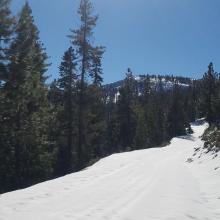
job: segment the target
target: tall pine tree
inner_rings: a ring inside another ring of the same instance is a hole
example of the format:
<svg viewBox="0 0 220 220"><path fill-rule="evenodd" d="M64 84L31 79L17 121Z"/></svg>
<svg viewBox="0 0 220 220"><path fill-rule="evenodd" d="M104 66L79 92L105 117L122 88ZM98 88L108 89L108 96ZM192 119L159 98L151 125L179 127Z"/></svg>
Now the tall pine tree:
<svg viewBox="0 0 220 220"><path fill-rule="evenodd" d="M14 18L11 14L10 7L11 0L0 0L0 87L1 85L1 80L6 80L7 76L7 67L6 67L8 59L9 59L7 55L9 43L11 42L13 33L13 28L15 23L15 19Z"/></svg>
<svg viewBox="0 0 220 220"><path fill-rule="evenodd" d="M99 86L100 86L103 81L102 74L103 74L102 70L102 66L101 63L102 57L105 51L105 48L101 46L98 47L98 46L93 49L92 60L91 66L90 75L93 81L93 84Z"/></svg>
<svg viewBox="0 0 220 220"><path fill-rule="evenodd" d="M62 94L62 103L58 115L59 124L58 129L59 138L58 147L59 148L58 153L57 175L63 175L72 172L74 169L74 156L76 153L75 145L76 147L76 136L77 138L76 131L77 124L76 117L76 89L77 84L76 65L76 57L75 52L71 46L65 53L59 69L60 69L60 77L58 80L58 86Z"/></svg>
<svg viewBox="0 0 220 220"><path fill-rule="evenodd" d="M106 134L105 111L105 105L102 86L101 85L103 80L102 77L103 72L102 71L102 62L101 62L104 51L104 47L95 47L93 51L92 58L90 73L90 75L92 79L92 83L88 88L89 112L88 110L89 115L88 120L88 127L89 149L90 153L89 157L94 159L102 157L105 152L104 146L102 146L106 144L105 137L106 139Z"/></svg>
<svg viewBox="0 0 220 220"><path fill-rule="evenodd" d="M7 149L6 159L0 162L5 164L9 171L8 176L3 176L3 180L0 182L10 182L11 189L20 188L25 187L43 180L49 178L51 173L50 154L48 147L47 126L49 123L49 119L47 101L47 88L45 84L46 79L45 74L47 67L46 61L47 57L45 52L39 39L39 32L34 23L30 6L26 3L21 11L15 32L15 39L12 44L9 51L10 58L9 71L9 75L4 87L5 99L5 108L3 126L10 128L7 132L7 137L4 137L4 144Z"/></svg>
<svg viewBox="0 0 220 220"><path fill-rule="evenodd" d="M86 161L86 149L88 146L88 142L86 132L87 134L87 122L88 124L87 117L88 103L87 99L86 94L87 87L86 78L89 74L93 55L94 48L91 44L91 39L93 35L93 30L96 25L96 22L98 18L96 15L93 15L93 8L92 3L88 0L81 0L80 5L78 12L80 19L81 23L79 28L75 30L72 30L72 35L70 35L70 38L74 47L76 47L76 51L80 60L79 64L80 74L79 94L78 122L78 142L77 146L78 158L78 168L81 169L85 165Z"/></svg>
<svg viewBox="0 0 220 220"><path fill-rule="evenodd" d="M214 70L213 65L213 63L210 63L208 67L208 71L204 74L202 82L202 96L203 94L202 101L203 109L205 110L205 114L208 122L211 123L215 121L216 119L216 113L215 115L216 107L216 102L218 98L217 83L217 74Z"/></svg>
<svg viewBox="0 0 220 220"><path fill-rule="evenodd" d="M175 136L184 135L186 134L186 128L190 127L186 112L184 110L184 101L183 92L184 92L183 88L180 87L178 81L175 81L173 86L171 100L172 100L169 109L167 122L168 124L168 130L169 138L171 138Z"/></svg>
<svg viewBox="0 0 220 220"><path fill-rule="evenodd" d="M136 82L134 78L130 69L129 68L126 74L126 78L124 84L120 89L120 93L119 98L117 104L117 110L118 118L120 126L120 132L119 137L120 147L122 151L127 150L131 150L133 146L134 142L135 133L136 127L136 121L135 106L137 99L137 93Z"/></svg>

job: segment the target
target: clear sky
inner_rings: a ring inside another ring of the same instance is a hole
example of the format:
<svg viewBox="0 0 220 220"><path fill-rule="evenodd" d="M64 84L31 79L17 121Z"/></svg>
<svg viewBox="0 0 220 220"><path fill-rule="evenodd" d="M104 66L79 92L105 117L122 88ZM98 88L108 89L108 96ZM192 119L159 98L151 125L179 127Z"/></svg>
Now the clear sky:
<svg viewBox="0 0 220 220"><path fill-rule="evenodd" d="M95 31L94 43L106 46L106 52L103 60L104 82L107 83L119 80L123 78L127 68L129 67L133 70L134 74L144 74L148 73L157 74L166 74L183 75L195 78L199 78L205 72L210 61L214 63L215 70L220 72L220 0L93 0L95 11L100 16ZM52 78L58 78L58 67L62 56L65 50L69 47L70 43L67 37L70 28L76 28L79 23L76 12L79 4L79 0L29 0L36 23L40 31L40 37L46 48L52 64L48 71L48 75ZM12 7L14 12L18 12L22 6L25 0L12 0Z"/></svg>

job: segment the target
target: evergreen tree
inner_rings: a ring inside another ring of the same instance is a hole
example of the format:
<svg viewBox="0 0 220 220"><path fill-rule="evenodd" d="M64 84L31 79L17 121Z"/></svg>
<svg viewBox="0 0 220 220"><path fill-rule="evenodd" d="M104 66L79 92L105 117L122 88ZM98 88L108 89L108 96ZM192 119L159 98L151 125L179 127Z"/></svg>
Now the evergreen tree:
<svg viewBox="0 0 220 220"><path fill-rule="evenodd" d="M136 82L134 78L130 69L128 69L128 70L124 84L120 89L120 92L119 99L117 104L118 108L117 113L120 126L120 132L119 137L120 137L119 141L122 152L124 150L131 150L133 146L134 142L135 133L136 127L136 119L135 108L135 104L137 100L137 93Z"/></svg>
<svg viewBox="0 0 220 220"><path fill-rule="evenodd" d="M205 114L208 122L211 123L215 121L216 120L215 115L215 109L217 97L217 75L214 70L213 65L211 62L208 67L208 71L204 74L203 79L203 109L205 110Z"/></svg>
<svg viewBox="0 0 220 220"><path fill-rule="evenodd" d="M93 51L92 60L90 75L93 80L93 84L97 85L101 85L101 84L103 81L102 74L103 74L101 65L101 61L104 51L104 47L100 47L102 46L98 47L95 47Z"/></svg>
<svg viewBox="0 0 220 220"><path fill-rule="evenodd" d="M156 100L157 110L157 120L156 120L158 131L157 143L158 145L163 144L168 141L167 128L167 115L169 99L169 96L165 90L163 84L161 77L159 80L158 89L157 88L158 95Z"/></svg>
<svg viewBox="0 0 220 220"><path fill-rule="evenodd" d="M93 35L93 30L96 25L96 20L97 22L98 17L93 15L93 8L92 3L88 0L81 0L80 5L78 12L80 18L81 24L79 28L80 29L72 30L72 34L70 37L75 48L77 48L77 53L80 60L79 66L80 72L79 96L78 120L78 142L77 146L78 158L78 168L81 169L86 163L84 155L85 154L88 143L86 132L87 117L86 114L88 106L88 103L86 99L86 95L87 85L85 81L86 77L89 73L91 65L93 54L94 49L91 44L91 39Z"/></svg>
<svg viewBox="0 0 220 220"><path fill-rule="evenodd" d="M92 80L92 84L88 87L88 93L87 91L89 103L88 114L88 141L89 147L87 151L90 151L89 160L93 158L99 158L103 156L105 152L104 146L102 146L106 144L105 137L106 139L106 133L105 110L105 105L102 86L101 85L103 80L102 75L103 74L102 69L102 62L101 62L104 51L104 47L100 46L99 47L95 47L92 52L93 52L92 56L90 72L90 76Z"/></svg>
<svg viewBox="0 0 220 220"><path fill-rule="evenodd" d="M5 47L8 42L11 41L11 37L13 32L14 19L12 15L11 16L10 6L11 0L0 0L0 59L4 59L5 57L5 51L7 50Z"/></svg>
<svg viewBox="0 0 220 220"><path fill-rule="evenodd" d="M184 110L184 100L182 94L183 91L178 84L178 82L175 82L174 85L172 95L172 101L171 105L169 109L167 122L168 124L168 130L169 138L171 138L175 136L184 135L186 134L186 128L187 128L191 125L189 125L186 112Z"/></svg>
<svg viewBox="0 0 220 220"><path fill-rule="evenodd" d="M149 115L151 104L151 93L152 89L151 86L150 77L148 74L145 78L144 76L143 85L142 95L140 98L140 108L136 109L137 111L137 126L135 138L135 146L140 149L141 148L147 148L151 146L151 137L150 132L151 132L149 124L149 119L150 119Z"/></svg>
<svg viewBox="0 0 220 220"><path fill-rule="evenodd" d="M106 145L108 149L106 149L106 154L110 154L116 152L120 152L119 145L119 131L120 131L118 118L117 117L117 103L115 103L115 96L111 94L112 93L105 90L103 92L107 94L107 98L105 100L106 105L105 109L106 113L106 124L107 128L106 135Z"/></svg>
<svg viewBox="0 0 220 220"><path fill-rule="evenodd" d="M7 128L7 137L3 135L4 141L3 147L7 153L0 163L4 164L9 171L6 176L1 176L1 182L10 182L10 188L12 189L25 187L43 180L49 178L51 173L50 154L48 147L47 126L49 123L47 100L47 89L45 85L46 78L44 74L47 68L46 60L47 56L39 40L37 27L35 26L29 5L26 3L22 9L15 31L15 39L12 44L9 51L10 53L9 76L4 87L5 99L5 110L4 112L2 126Z"/></svg>
<svg viewBox="0 0 220 220"><path fill-rule="evenodd" d="M120 134L120 122L118 121L117 114L118 113L114 112L108 117L107 124L107 143L108 149L106 150L107 154L109 154L116 153L121 151L119 144Z"/></svg>
<svg viewBox="0 0 220 220"><path fill-rule="evenodd" d="M136 109L137 124L135 134L134 141L134 145L136 149L142 149L150 147L149 129L147 124L146 121L146 114L144 110L145 109L140 106L137 106Z"/></svg>
<svg viewBox="0 0 220 220"><path fill-rule="evenodd" d="M50 85L50 87L48 93L48 99L52 107L57 108L59 108L60 104L61 106L63 102L63 94L60 88L59 89L59 85L58 80L54 79ZM56 111L55 109L54 111Z"/></svg>
<svg viewBox="0 0 220 220"><path fill-rule="evenodd" d="M11 16L10 6L11 0L0 0L0 87L1 85L1 80L5 80L7 77L7 69L6 65L8 60L7 52L8 50L9 43L12 39L13 29L15 21L12 15Z"/></svg>
<svg viewBox="0 0 220 220"><path fill-rule="evenodd" d="M184 104L187 115L190 122L192 122L196 120L197 108L197 102L196 85L196 80L193 80L190 84L188 89L187 92L185 99L185 103Z"/></svg>
<svg viewBox="0 0 220 220"><path fill-rule="evenodd" d="M103 92L101 86L95 85L97 84L93 84L89 86L88 91L89 108L88 109L88 129L87 127L88 142L87 155L88 153L89 160L96 159L101 157L105 154L105 150L104 146L106 145L106 131L105 110L105 105L103 97Z"/></svg>
<svg viewBox="0 0 220 220"><path fill-rule="evenodd" d="M76 142L75 138L77 137L76 132L76 83L77 79L76 72L76 56L74 51L71 46L65 53L59 69L60 69L60 77L58 83L59 88L62 92L62 103L60 108L58 112L59 125L58 129L59 137L58 145L59 150L58 155L58 163L56 168L57 170L57 175L63 175L72 172L74 169L74 157L76 149L75 148Z"/></svg>

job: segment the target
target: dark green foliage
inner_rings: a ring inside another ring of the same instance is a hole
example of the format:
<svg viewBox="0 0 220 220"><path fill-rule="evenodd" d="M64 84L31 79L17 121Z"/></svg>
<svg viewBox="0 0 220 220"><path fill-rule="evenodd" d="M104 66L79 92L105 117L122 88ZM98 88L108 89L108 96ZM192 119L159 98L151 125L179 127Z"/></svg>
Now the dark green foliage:
<svg viewBox="0 0 220 220"><path fill-rule="evenodd" d="M146 123L146 114L142 108L141 107L137 107L136 109L136 113L137 117L136 120L137 126L135 131L134 144L135 148L138 149L148 148L150 145L149 127L148 126Z"/></svg>
<svg viewBox="0 0 220 220"><path fill-rule="evenodd" d="M162 80L160 77L158 84L152 87L151 77L146 75L140 89L131 72L129 69L126 78L116 97L112 100L110 95L108 104L107 104L108 118L107 138L109 146L109 151L114 146L113 152L118 152L128 150L140 149L164 145L166 143L173 137L177 135L185 135L187 131L190 127L189 123L191 115L191 110L188 114L188 107L184 106L184 103L188 100L191 93L189 87L181 87L173 81L173 89L169 90L163 89Z"/></svg>
<svg viewBox="0 0 220 220"><path fill-rule="evenodd" d="M8 51L8 48L12 39L14 23L14 19L12 15L11 16L10 5L11 0L0 0L0 86L1 88L2 81L6 80L7 76L7 63L8 65L9 56L7 55Z"/></svg>
<svg viewBox="0 0 220 220"><path fill-rule="evenodd" d="M215 153L220 151L220 128L219 124L212 124L205 132L203 136L203 140L205 141L204 145L204 148L208 149L207 150L207 152L209 152L211 151Z"/></svg>
<svg viewBox="0 0 220 220"><path fill-rule="evenodd" d="M77 159L74 157L76 149L75 150L76 140L76 125L77 121L76 116L77 111L76 110L76 99L77 95L76 86L76 82L77 78L76 73L76 56L74 51L71 46L65 53L59 69L60 69L60 78L58 79L58 83L57 87L58 88L54 87L54 92L58 91L57 92L57 96L53 98L58 98L60 95L60 100L55 100L57 99L52 100L57 107L57 116L56 120L59 121L56 134L57 155L56 171L56 175L61 175L69 173L73 171L74 169L73 165L73 161Z"/></svg>
<svg viewBox="0 0 220 220"><path fill-rule="evenodd" d="M85 79L89 72L92 59L93 52L93 48L90 42L90 40L93 34L93 30L95 26L98 17L92 15L93 6L89 0L81 0L80 5L78 12L80 19L81 23L79 28L75 30L72 30L72 34L70 37L72 41L73 46L76 47L77 52L80 59L79 67L80 69L80 80L78 92L79 97L78 98L78 107L79 105L78 112L78 141L77 145L78 159L78 170L84 167L86 155L85 149L87 148L87 144L86 128L87 120L86 114L88 106L87 107L86 92L86 86Z"/></svg>
<svg viewBox="0 0 220 220"><path fill-rule="evenodd" d="M213 65L211 62L208 67L208 71L204 74L202 82L202 94L203 96L201 102L202 100L202 106L205 112L204 112L209 123L215 122L215 121L220 119L219 114L219 78L217 74L214 70Z"/></svg>
<svg viewBox="0 0 220 220"><path fill-rule="evenodd" d="M212 63L210 63L208 67L208 71L204 74L202 81L200 83L200 89L199 93L200 97L199 101L201 111L206 118L209 123L210 127L206 130L204 135L203 136L204 142L205 140L204 146L207 150L207 152L211 151L215 153L219 151L220 151L220 97L220 75L215 72Z"/></svg>
<svg viewBox="0 0 220 220"><path fill-rule="evenodd" d="M11 14L10 7L11 0L0 0L0 61L7 59L6 55L5 54L8 48L7 49L8 44L11 40L13 31L14 19Z"/></svg>
<svg viewBox="0 0 220 220"><path fill-rule="evenodd" d="M56 158L54 162L55 172L55 176L60 176L70 172L82 169L95 159L99 158L105 154L105 149L104 145L106 128L105 125L105 104L101 86L102 80L102 72L101 61L104 51L104 47L93 47L90 41L93 35L93 29L96 25L97 17L92 15L93 8L91 2L87 0L81 0L78 12L80 19L80 25L78 29L72 30L72 34L69 36L71 40L72 46L64 55L60 68L60 77L58 81L53 83L49 95L49 99L56 113L53 122L55 126L50 135L52 141L53 140L56 151ZM87 83L88 79L92 84Z"/></svg>
<svg viewBox="0 0 220 220"><path fill-rule="evenodd" d="M170 137L187 134L186 133L186 128L189 127L189 122L187 117L187 113L188 112L184 111L184 101L183 92L181 88L179 87L178 83L175 83L174 86L172 94L172 100L168 115L168 131L169 137Z"/></svg>
<svg viewBox="0 0 220 220"><path fill-rule="evenodd" d="M123 151L127 149L132 149L133 146L136 127L136 122L135 105L137 98L137 91L135 87L135 81L133 77L132 73L130 69L128 69L128 73L126 74L126 78L124 84L120 89L120 94L118 98L117 105L117 119L119 122L119 144L121 151Z"/></svg>
<svg viewBox="0 0 220 220"><path fill-rule="evenodd" d="M1 149L6 152L0 163L8 171L6 176L1 175L1 183L3 183L3 190L22 188L43 180L49 178L52 171L51 168L47 132L49 121L47 98L47 89L45 85L45 73L47 64L45 63L46 55L39 40L38 31L33 22L30 6L26 3L22 10L16 27L15 38L10 48L10 59L8 76L5 84L3 88L4 98L1 127L4 131L0 134L2 142Z"/></svg>
<svg viewBox="0 0 220 220"><path fill-rule="evenodd" d="M103 74L102 70L101 61L104 51L104 47L96 47L93 49L92 62L90 75L93 80L93 84L100 86L103 81L102 74Z"/></svg>
<svg viewBox="0 0 220 220"><path fill-rule="evenodd" d="M101 63L101 58L104 51L102 47L94 47L91 43L91 39L93 35L93 30L96 25L96 22L98 18L96 15L93 15L93 8L92 3L88 0L81 0L80 5L78 12L80 19L80 26L77 30L72 30L72 35L70 35L70 38L74 47L75 47L79 58L79 76L78 99L78 132L77 155L78 160L77 165L78 169L83 168L88 162L90 153L85 150L88 149L90 144L88 139L89 113L89 101L87 95L88 88L86 81L87 76L92 76L94 84L99 85L102 81L101 72L102 74Z"/></svg>
<svg viewBox="0 0 220 220"><path fill-rule="evenodd" d="M119 130L120 132L119 120L118 122L116 111L117 113L116 104L114 98L108 96L106 100L106 122L107 126L106 135L106 141L107 149L106 153L109 154L116 152L120 152L119 145L118 146L119 140Z"/></svg>
<svg viewBox="0 0 220 220"><path fill-rule="evenodd" d="M103 92L100 86L98 86L94 84L93 84L91 85L90 85L87 92L88 96L89 105L88 112L88 124L87 131L88 145L87 152L89 155L89 160L100 158L105 154L106 148L105 150L106 144L106 131L105 110L105 104L103 98Z"/></svg>
<svg viewBox="0 0 220 220"><path fill-rule="evenodd" d="M197 107L198 101L198 97L197 90L196 85L197 87L197 81L195 80L193 80L189 85L186 96L185 95L184 107L188 116L189 121L191 122L196 120L197 116L200 117L197 115L198 109L198 105Z"/></svg>

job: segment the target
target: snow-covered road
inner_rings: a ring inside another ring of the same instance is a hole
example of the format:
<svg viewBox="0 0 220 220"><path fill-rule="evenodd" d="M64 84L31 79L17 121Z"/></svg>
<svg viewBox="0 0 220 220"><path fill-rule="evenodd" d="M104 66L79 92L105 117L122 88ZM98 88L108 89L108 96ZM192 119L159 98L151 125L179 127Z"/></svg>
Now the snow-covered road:
<svg viewBox="0 0 220 220"><path fill-rule="evenodd" d="M101 160L91 167L83 171L54 180L43 183L24 190L17 191L6 194L0 195L0 220L197 220L215 220L220 219L220 160L219 156L213 159L213 155L209 154L203 155L198 159L199 153L193 157L193 163L186 162L189 157L192 157L195 147L201 147L203 143L200 138L208 124L201 125L193 125L194 134L190 136L184 137L174 138L168 147L143 150L113 155Z"/></svg>

